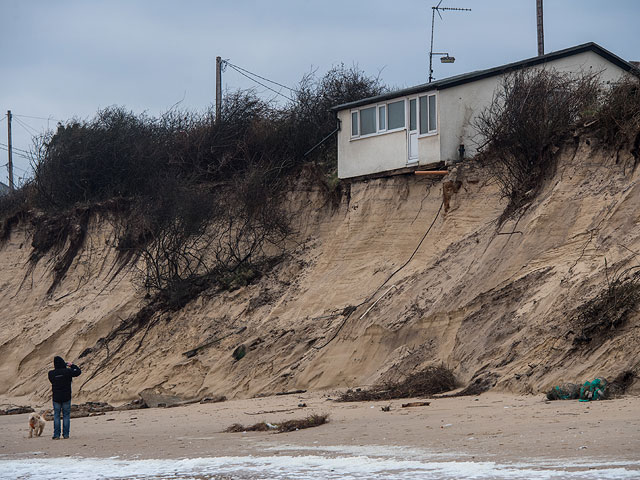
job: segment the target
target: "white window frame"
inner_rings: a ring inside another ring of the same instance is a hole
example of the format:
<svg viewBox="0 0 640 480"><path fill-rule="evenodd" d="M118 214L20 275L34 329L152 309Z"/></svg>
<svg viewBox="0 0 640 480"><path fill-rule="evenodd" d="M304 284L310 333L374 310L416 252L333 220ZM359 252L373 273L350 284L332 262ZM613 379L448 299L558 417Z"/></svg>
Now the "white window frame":
<svg viewBox="0 0 640 480"><path fill-rule="evenodd" d="M382 103L364 105L360 107L350 110L351 132L350 140L357 140L385 134L408 130L409 126L409 97L394 98ZM388 129L389 123L389 111L388 104L404 101L404 105L405 117L404 126L392 129ZM364 135L361 134L362 131L360 111L376 106L376 131L372 133ZM426 96L436 96L435 92L426 95L410 96L417 99L417 106L418 138L437 134L437 130L430 130L426 133L420 133L419 123L420 117L420 103L419 98ZM351 119L353 114L356 114L357 120L358 132L355 136L353 132ZM385 124L384 128L380 128L380 110L384 108ZM437 100L436 98L436 123L437 121ZM428 107L428 98L427 100L427 109Z"/></svg>
<svg viewBox="0 0 640 480"><path fill-rule="evenodd" d="M388 119L387 116L387 104L385 103L377 105L377 132L379 133L388 131L387 130ZM383 118L385 123L384 127L381 127L380 123L381 113L382 110L384 110Z"/></svg>
<svg viewBox="0 0 640 480"><path fill-rule="evenodd" d="M419 138L436 135L438 134L438 125L439 121L438 108L438 101L436 92L434 92L418 96L418 126ZM425 97L427 98L427 132L423 133L420 133L420 109L421 111L420 103L420 99ZM436 128L432 130L429 117L429 98L434 96L435 106L436 124Z"/></svg>

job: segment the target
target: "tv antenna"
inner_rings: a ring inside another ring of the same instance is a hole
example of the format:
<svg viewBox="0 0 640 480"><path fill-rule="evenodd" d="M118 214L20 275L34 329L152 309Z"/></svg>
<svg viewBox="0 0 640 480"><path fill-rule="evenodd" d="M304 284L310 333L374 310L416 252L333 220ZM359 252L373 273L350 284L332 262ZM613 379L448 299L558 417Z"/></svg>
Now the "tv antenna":
<svg viewBox="0 0 640 480"><path fill-rule="evenodd" d="M432 59L435 54L441 56L441 63L455 63L455 57L450 56L447 52L433 52L434 27L435 17L436 11L442 21L443 18L440 12L443 11L472 11L468 8L446 7L442 7L440 6L443 1L444 0L440 0L436 7L432 7L431 41L430 51L429 56L429 84L434 80L433 74L433 70Z"/></svg>

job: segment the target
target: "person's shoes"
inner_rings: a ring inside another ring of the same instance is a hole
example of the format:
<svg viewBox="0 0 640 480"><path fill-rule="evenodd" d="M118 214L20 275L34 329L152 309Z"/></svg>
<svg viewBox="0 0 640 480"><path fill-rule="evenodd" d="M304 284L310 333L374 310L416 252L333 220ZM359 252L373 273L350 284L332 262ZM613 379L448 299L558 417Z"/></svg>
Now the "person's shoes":
<svg viewBox="0 0 640 480"><path fill-rule="evenodd" d="M52 440L58 440L61 438L59 437L54 437L56 436L52 437Z"/></svg>
<svg viewBox="0 0 640 480"><path fill-rule="evenodd" d="M63 439L69 439L69 436L64 436Z"/></svg>

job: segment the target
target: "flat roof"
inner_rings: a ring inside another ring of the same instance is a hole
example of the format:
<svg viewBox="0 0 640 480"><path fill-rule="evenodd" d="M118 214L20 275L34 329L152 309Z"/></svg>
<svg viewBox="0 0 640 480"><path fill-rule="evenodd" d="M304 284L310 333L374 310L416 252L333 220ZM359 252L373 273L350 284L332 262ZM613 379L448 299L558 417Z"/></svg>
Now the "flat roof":
<svg viewBox="0 0 640 480"><path fill-rule="evenodd" d="M433 90L441 90L490 77L541 64L551 61L589 51L596 53L624 70L640 76L640 69L593 42L580 45L500 66L488 69L475 71L395 91L335 106L330 110L338 111L384 101L398 97L421 93Z"/></svg>

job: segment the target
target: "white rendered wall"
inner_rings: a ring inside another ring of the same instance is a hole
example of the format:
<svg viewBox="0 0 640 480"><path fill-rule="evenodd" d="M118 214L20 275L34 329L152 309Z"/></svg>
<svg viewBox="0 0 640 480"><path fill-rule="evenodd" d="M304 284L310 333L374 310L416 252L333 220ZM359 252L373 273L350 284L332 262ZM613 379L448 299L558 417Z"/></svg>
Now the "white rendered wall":
<svg viewBox="0 0 640 480"><path fill-rule="evenodd" d="M350 110L343 110L338 113L338 117L341 122L341 129L338 133L338 175L341 179L402 168L406 167L408 155L407 148L407 135L405 129L363 138L351 139L351 117Z"/></svg>
<svg viewBox="0 0 640 480"><path fill-rule="evenodd" d="M419 136L418 142L419 164L423 165L440 161L452 162L459 158L458 148L462 143L465 147L465 159L474 156L481 141L473 125L476 117L492 101L494 93L502 80L503 75L497 75L492 77L437 91L437 113L438 123L437 134ZM346 178L394 170L406 167L408 158L406 128L400 131L361 138L351 139L351 110L338 111L338 117L343 124L338 136L338 178ZM626 72L594 52L588 51L532 67L538 69L543 68L578 74L583 73L599 73L603 84L618 80ZM433 92L426 91L414 96L422 96ZM400 95L397 99L408 98ZM394 101L390 99L386 103Z"/></svg>
<svg viewBox="0 0 640 480"><path fill-rule="evenodd" d="M491 102L496 89L504 77L500 75L438 91L440 146L440 159L447 162L459 159L458 149L460 144L465 144L465 157L469 158L475 155L481 139L477 137L476 131L473 124L478 114ZM531 67L537 69L551 69L561 72L567 72L576 74L587 73L600 73L600 80L606 84L617 80L626 73L623 69L609 62L598 54L590 51L552 61L545 64Z"/></svg>

